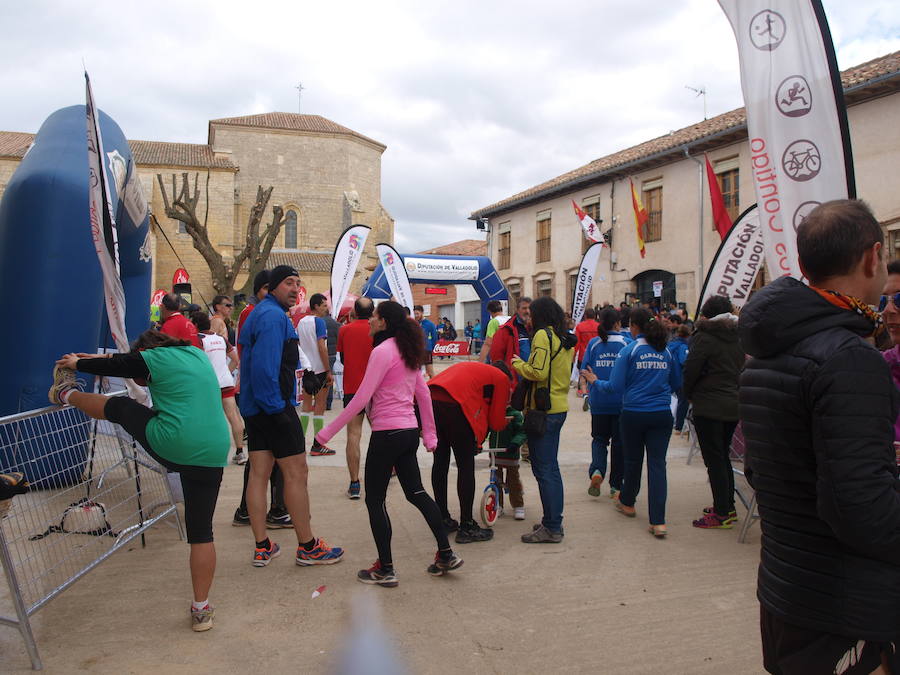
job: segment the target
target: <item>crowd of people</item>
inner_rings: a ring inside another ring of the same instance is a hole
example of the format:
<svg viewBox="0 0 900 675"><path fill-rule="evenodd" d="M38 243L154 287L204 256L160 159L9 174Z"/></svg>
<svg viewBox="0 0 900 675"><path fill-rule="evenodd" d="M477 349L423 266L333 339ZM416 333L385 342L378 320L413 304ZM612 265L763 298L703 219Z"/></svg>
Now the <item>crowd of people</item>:
<svg viewBox="0 0 900 675"><path fill-rule="evenodd" d="M441 333L417 305L410 314L396 302L357 298L348 323L330 329L327 298L317 293L310 298L310 312L295 325L289 317L301 281L296 270L281 265L255 279L253 300L232 328L229 298L217 297L212 313L194 312L186 319L177 295L163 298L160 329L143 333L127 355L66 354L57 363L51 402L72 404L92 416L122 424L162 465L181 474L194 590L192 620L195 631L213 625L208 596L215 567L211 518L231 444L238 463L245 463L244 496L234 524L249 524L254 540L252 564L263 568L282 552L266 528L291 526L297 535L297 565L340 563L344 552L314 534L307 486L306 433L312 421L311 455L334 454L328 443L345 426L349 499L364 498L378 559L356 575L362 583L393 587L400 583L391 548L391 523L384 498L393 475L428 525L438 548L426 572L441 577L464 564L452 545L489 541L494 533L474 520L475 457L485 445L496 454L499 482L507 487L517 521L526 518L520 461L529 461L540 498L541 518L520 540L531 545L564 541L564 483L559 465L560 435L570 409L570 392L576 385L591 419L586 486L590 497L602 497L604 483L618 513L635 519L644 463L647 467L647 530L659 540L668 536L666 455L672 435L694 429L709 478L711 505L698 504L697 529L730 529L737 519L730 447L739 422L747 444L746 474L757 495L763 535L759 582L765 662L771 673L828 672L848 648L858 649L857 662L896 669L900 614L900 500L896 449L900 440L900 346L880 354L866 341L884 322L894 343L900 345L900 264L885 265L881 229L861 202L843 201L818 206L798 228L799 260L810 285L785 277L757 292L738 317L729 297L714 295L705 300L694 323L676 307L609 305L590 309L576 326L552 297L519 298L507 317L500 302L492 302L478 359L454 363L435 375L430 354ZM130 377L149 388L154 407L79 391L74 372ZM323 418L337 357L343 365L343 409L328 426ZM423 485L416 454L420 441L434 456L430 495ZM458 521L452 515L447 485L451 453L457 466ZM365 419L372 428L362 477L360 444ZM482 341L480 325L466 327L466 338ZM296 413L298 382L304 393L301 413ZM230 375L239 361L239 382Z"/></svg>

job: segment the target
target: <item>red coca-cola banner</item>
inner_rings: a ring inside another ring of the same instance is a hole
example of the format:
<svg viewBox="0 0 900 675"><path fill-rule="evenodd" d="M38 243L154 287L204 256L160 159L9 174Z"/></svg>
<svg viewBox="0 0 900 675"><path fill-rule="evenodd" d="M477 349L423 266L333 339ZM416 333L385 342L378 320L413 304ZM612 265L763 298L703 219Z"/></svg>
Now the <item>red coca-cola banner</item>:
<svg viewBox="0 0 900 675"><path fill-rule="evenodd" d="M465 355L469 355L469 345L467 341L456 341L440 340L434 345L433 352L434 355L442 356Z"/></svg>

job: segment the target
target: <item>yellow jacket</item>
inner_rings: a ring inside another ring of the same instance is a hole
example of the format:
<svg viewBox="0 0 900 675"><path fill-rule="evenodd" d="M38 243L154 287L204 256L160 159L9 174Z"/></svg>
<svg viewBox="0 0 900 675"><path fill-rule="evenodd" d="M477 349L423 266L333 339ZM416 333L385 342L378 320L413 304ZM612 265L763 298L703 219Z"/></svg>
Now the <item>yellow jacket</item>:
<svg viewBox="0 0 900 675"><path fill-rule="evenodd" d="M542 329L534 334L529 359L527 363L515 356L512 364L514 369L524 378L538 383L538 387L547 386L548 375L552 375L552 380L549 384L551 404L549 413L560 413L568 411L568 397L574 352L572 347L560 349L561 341L552 329ZM552 370L550 365L552 355ZM548 341L548 332L551 336Z"/></svg>

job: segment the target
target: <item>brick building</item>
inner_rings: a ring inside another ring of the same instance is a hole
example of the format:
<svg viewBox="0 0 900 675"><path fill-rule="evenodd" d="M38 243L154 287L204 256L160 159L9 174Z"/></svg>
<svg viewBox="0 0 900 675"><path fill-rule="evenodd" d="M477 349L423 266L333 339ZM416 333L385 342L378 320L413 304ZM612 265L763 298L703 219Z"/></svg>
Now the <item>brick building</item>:
<svg viewBox="0 0 900 675"><path fill-rule="evenodd" d="M179 187L182 173L188 172L192 184L197 174L201 191L198 215L207 210L206 184L208 175L208 224L211 242L227 260L243 247L248 219L259 186L274 188L262 224L271 223L273 205L280 204L285 211L285 223L268 264L292 264L300 270L308 293L328 291L332 252L341 232L352 224L366 224L372 229L354 289L361 285L364 266L375 261L374 242L393 242L394 221L381 204L381 157L387 146L320 116L288 113L269 113L210 120L207 144L174 143L155 141L129 141L144 193L164 232L152 228L154 288L170 288L174 271L180 266L179 257L190 274L196 300L200 294L209 302L214 294L207 266L180 223L165 217L157 173L162 176L171 201L173 174ZM0 132L0 195L33 140L34 133ZM237 287L245 281L239 276Z"/></svg>

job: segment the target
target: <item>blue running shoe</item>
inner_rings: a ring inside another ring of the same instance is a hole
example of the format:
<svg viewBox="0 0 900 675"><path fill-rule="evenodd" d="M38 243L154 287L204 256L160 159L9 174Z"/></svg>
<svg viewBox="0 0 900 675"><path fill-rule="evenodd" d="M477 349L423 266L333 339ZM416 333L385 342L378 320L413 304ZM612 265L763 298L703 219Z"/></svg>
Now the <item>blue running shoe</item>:
<svg viewBox="0 0 900 675"><path fill-rule="evenodd" d="M343 549L338 547L330 548L323 539L318 538L313 549L307 551L302 546L298 546L296 556L296 564L302 566L334 564L341 561L344 553Z"/></svg>

